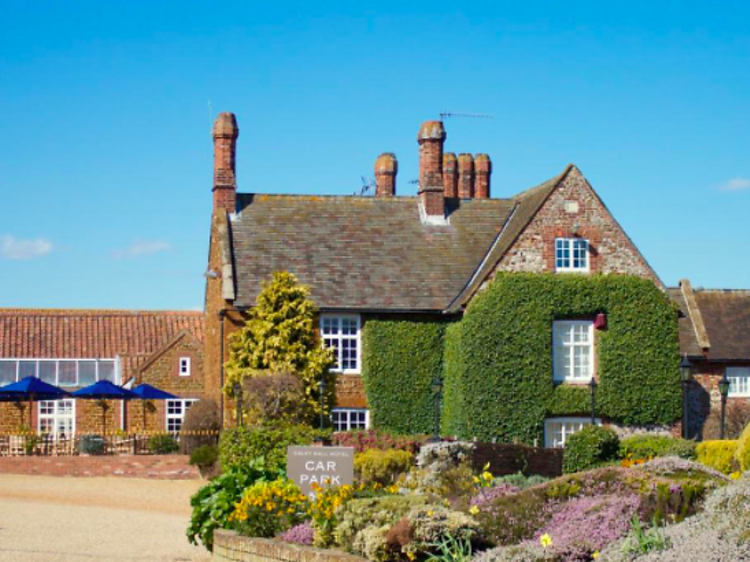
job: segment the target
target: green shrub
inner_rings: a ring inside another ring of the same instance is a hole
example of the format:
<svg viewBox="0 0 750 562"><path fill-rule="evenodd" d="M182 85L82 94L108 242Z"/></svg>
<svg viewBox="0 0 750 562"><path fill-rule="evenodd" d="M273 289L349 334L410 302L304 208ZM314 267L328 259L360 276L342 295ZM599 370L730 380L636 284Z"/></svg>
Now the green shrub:
<svg viewBox="0 0 750 562"><path fill-rule="evenodd" d="M590 469L617 458L619 447L619 438L614 430L594 425L590 425L569 437L566 442L563 460L563 472L568 473L578 472Z"/></svg>
<svg viewBox="0 0 750 562"><path fill-rule="evenodd" d="M310 445L315 438L321 435L320 431L304 425L271 425L263 427L242 427L224 430L221 434L219 445L219 459L224 470L250 463L259 458L265 459L266 466L271 472L285 471L287 452L287 447L291 445Z"/></svg>
<svg viewBox="0 0 750 562"><path fill-rule="evenodd" d="M218 451L217 447L209 445L203 445L194 449L190 455L189 464L203 468L204 467L209 467L215 464L218 459Z"/></svg>
<svg viewBox="0 0 750 562"><path fill-rule="evenodd" d="M414 464L414 457L410 452L398 450L387 450L383 451L375 449L371 449L365 452L355 455L354 464L354 470L358 475L361 482L365 484L378 483L383 485L387 485L395 482L400 475L406 473Z"/></svg>
<svg viewBox="0 0 750 562"><path fill-rule="evenodd" d="M179 446L177 441L171 434L158 434L149 438L148 445L148 449L154 454L166 455L167 454L173 454L179 450Z"/></svg>
<svg viewBox="0 0 750 562"><path fill-rule="evenodd" d="M221 428L218 403L212 398L202 398L188 409L183 420L179 445L181 454L191 455L196 448L203 446L217 446L219 432Z"/></svg>
<svg viewBox="0 0 750 562"><path fill-rule="evenodd" d="M495 486L504 483L522 490L547 482L550 479L539 475L533 475L527 476L520 472L518 473L497 477L492 481Z"/></svg>
<svg viewBox="0 0 750 562"><path fill-rule="evenodd" d="M461 413L464 407L462 396L462 380L465 363L460 359L461 345L461 322L453 322L446 327L444 339L443 362L443 388L441 422L441 434L451 436L465 435L461 425Z"/></svg>
<svg viewBox="0 0 750 562"><path fill-rule="evenodd" d="M596 413L626 425L668 424L679 418L681 411L681 395L678 370L679 358L676 308L667 295L650 280L629 276L602 275L584 276L520 273L500 273L469 305L460 324L460 336L451 327L447 343L458 348L444 354L446 381L444 402L450 414L445 426L463 438L507 442L519 441L529 444L542 439L544 419L551 414L572 415L588 412L590 407L588 389L553 384L552 323L559 319L590 317L602 312L607 315L607 329L595 332L599 382ZM497 404L514 404L498 415ZM384 348L392 342L380 342Z"/></svg>
<svg viewBox="0 0 750 562"><path fill-rule="evenodd" d="M359 499L351 500L343 506L338 513L338 524L334 532L335 539L338 546L351 553L361 555L373 562L384 562L389 560L390 554L386 542L386 534L391 527L408 513L412 508L424 505L428 502L424 496L410 495L403 496L399 495L367 499Z"/></svg>
<svg viewBox="0 0 750 562"><path fill-rule="evenodd" d="M737 463L742 471L750 471L750 425L749 423L742 433L737 443L735 454L735 459Z"/></svg>
<svg viewBox="0 0 750 562"><path fill-rule="evenodd" d="M83 435L80 439L80 444L79 446L81 454L98 455L105 453L105 440L102 436L96 435Z"/></svg>
<svg viewBox="0 0 750 562"><path fill-rule="evenodd" d="M443 337L447 323L443 321L423 321L370 319L363 329L363 365L362 376L374 427L402 434L434 433L434 404L431 384L434 378L442 375L442 359Z"/></svg>
<svg viewBox="0 0 750 562"><path fill-rule="evenodd" d="M654 458L664 456L676 456L691 460L695 458L695 450L696 444L693 440L688 440L666 436L650 435L636 435L623 439L620 443L619 457L624 459L629 457L637 459L643 459Z"/></svg>
<svg viewBox="0 0 750 562"><path fill-rule="evenodd" d="M262 460L257 460L231 470L214 479L204 486L191 498L192 516L186 533L188 539L191 544L197 545L199 540L209 552L213 549L213 533L216 528L231 528L230 517L234 510L236 505L241 499L246 488L259 481L267 481L277 477L278 473L268 472Z"/></svg>
<svg viewBox="0 0 750 562"><path fill-rule="evenodd" d="M737 440L716 440L712 441L704 441L697 445L696 450L698 462L715 469L725 474L730 474L735 471L737 467L737 463L734 457L738 442Z"/></svg>

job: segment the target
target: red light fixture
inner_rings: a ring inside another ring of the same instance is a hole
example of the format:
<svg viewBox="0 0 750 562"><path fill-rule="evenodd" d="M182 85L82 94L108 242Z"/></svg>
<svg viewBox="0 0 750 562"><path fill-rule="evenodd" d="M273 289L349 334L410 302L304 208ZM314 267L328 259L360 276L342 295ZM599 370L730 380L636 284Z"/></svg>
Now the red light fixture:
<svg viewBox="0 0 750 562"><path fill-rule="evenodd" d="M602 330L606 329L607 325L607 321L606 314L602 313L597 313L594 323L594 328L597 330Z"/></svg>

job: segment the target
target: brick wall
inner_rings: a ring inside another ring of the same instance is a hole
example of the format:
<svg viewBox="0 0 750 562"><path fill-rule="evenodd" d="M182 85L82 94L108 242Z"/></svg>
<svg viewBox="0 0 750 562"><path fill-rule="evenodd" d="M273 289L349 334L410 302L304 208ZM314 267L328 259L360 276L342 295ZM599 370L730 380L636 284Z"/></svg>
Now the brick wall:
<svg viewBox="0 0 750 562"><path fill-rule="evenodd" d="M497 271L555 272L554 240L558 237L573 237L574 226L578 225L575 234L590 241L590 272L630 274L648 278L658 282L655 274L622 229L596 195L584 177L577 168L573 168L544 204L533 220L498 264Z"/></svg>
<svg viewBox="0 0 750 562"><path fill-rule="evenodd" d="M481 471L488 462L489 466L489 471L496 476L508 475L520 472L526 475L539 475L552 478L562 475L563 450L561 449L527 447L522 445L506 444L476 443L472 459L472 464L475 471Z"/></svg>
<svg viewBox="0 0 750 562"><path fill-rule="evenodd" d="M224 530L217 530L214 534L214 541L213 562L366 562L365 559L335 550L324 550L311 547L289 544L277 540L269 539L242 537L232 531Z"/></svg>
<svg viewBox="0 0 750 562"><path fill-rule="evenodd" d="M694 380L690 386L689 395L689 423L691 434L700 436L706 420L712 412L720 412L721 404L721 396L718 388L718 384L724 374L726 367L750 367L750 362L726 364L718 364L707 361L694 362L693 374ZM750 404L750 398L731 397L727 401L727 406L736 401Z"/></svg>
<svg viewBox="0 0 750 562"><path fill-rule="evenodd" d="M177 480L201 478L198 469L188 464L189 457L181 455L143 455L139 456L125 455L108 455L104 456L30 457L0 457L0 474L20 474L54 476L98 477L103 476L113 476Z"/></svg>

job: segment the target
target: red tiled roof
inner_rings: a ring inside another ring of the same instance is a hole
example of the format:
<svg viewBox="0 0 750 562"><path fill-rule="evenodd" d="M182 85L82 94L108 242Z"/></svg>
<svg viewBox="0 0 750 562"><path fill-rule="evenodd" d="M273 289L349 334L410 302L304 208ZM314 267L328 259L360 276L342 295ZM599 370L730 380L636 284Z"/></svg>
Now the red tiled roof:
<svg viewBox="0 0 750 562"><path fill-rule="evenodd" d="M202 312L184 311L73 310L15 309L0 309L0 357L25 358L111 358L122 355L147 357L165 345L182 330L190 331L198 340L203 340L204 325Z"/></svg>

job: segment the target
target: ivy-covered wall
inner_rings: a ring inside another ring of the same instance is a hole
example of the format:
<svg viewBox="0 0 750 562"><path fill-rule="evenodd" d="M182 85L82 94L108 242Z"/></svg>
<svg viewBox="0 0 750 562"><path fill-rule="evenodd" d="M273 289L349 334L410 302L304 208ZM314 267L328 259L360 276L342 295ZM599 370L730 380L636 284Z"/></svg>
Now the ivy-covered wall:
<svg viewBox="0 0 750 562"><path fill-rule="evenodd" d="M373 319L366 320L363 331L363 362L362 377L374 427L404 434L432 433L434 424L434 410L431 384L434 377L442 375L443 337L447 323L443 321Z"/></svg>
<svg viewBox="0 0 750 562"><path fill-rule="evenodd" d="M607 329L596 332L596 353L599 388L597 394L597 414L624 424L665 424L673 422L680 416L679 350L676 309L667 296L649 280L626 276L589 276L515 273L498 275L470 304L458 328L451 328L445 359L445 429L464 438L532 443L543 436L543 421L549 415L587 414L590 410L589 388L554 384L552 374L552 322L557 319L593 318L599 311L607 314Z"/></svg>

